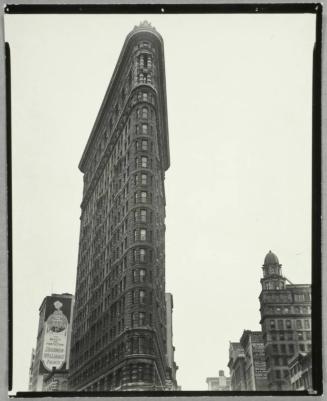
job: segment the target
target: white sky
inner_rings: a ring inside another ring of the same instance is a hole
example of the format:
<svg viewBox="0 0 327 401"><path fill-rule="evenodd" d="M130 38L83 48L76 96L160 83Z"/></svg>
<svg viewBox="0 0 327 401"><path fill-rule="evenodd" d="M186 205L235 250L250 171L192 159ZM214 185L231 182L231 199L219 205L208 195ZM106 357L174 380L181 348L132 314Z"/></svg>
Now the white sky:
<svg viewBox="0 0 327 401"><path fill-rule="evenodd" d="M167 217L166 248L166 289L174 295L174 341L179 369L177 379L183 390L206 390L206 376L218 376L218 369L227 369L229 341L238 341L244 329L259 329L259 302L261 267L265 255L270 249L276 253L284 267L284 274L295 283L310 283L311 199L311 142L312 56L316 16L309 14L283 15L5 15L5 36L11 47L12 71L13 210L14 391L27 391L31 350L36 344L38 309L44 297L52 292L74 292L77 263L80 203L82 196L82 176L77 167L126 36L133 27L146 18L164 36L171 166L166 175Z"/></svg>

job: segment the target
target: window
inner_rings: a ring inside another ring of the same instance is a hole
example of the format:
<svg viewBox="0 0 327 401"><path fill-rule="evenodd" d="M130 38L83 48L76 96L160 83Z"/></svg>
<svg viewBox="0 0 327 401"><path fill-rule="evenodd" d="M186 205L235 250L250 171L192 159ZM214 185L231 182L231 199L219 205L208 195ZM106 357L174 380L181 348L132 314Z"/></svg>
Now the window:
<svg viewBox="0 0 327 401"><path fill-rule="evenodd" d="M148 95L145 91L144 93L143 91L142 96L143 101L147 101L148 99Z"/></svg>
<svg viewBox="0 0 327 401"><path fill-rule="evenodd" d="M294 354L294 345L293 344L289 344L288 346L289 350L289 353Z"/></svg>
<svg viewBox="0 0 327 401"><path fill-rule="evenodd" d="M141 184L143 185L147 185L147 174L142 174L141 177Z"/></svg>
<svg viewBox="0 0 327 401"><path fill-rule="evenodd" d="M143 107L142 110L142 117L143 119L147 119L148 117L148 109L145 107Z"/></svg>
<svg viewBox="0 0 327 401"><path fill-rule="evenodd" d="M280 379L281 377L281 371L280 370L276 370L275 373L277 379Z"/></svg>
<svg viewBox="0 0 327 401"><path fill-rule="evenodd" d="M135 210L134 213L134 221L137 222L138 220L138 210Z"/></svg>
<svg viewBox="0 0 327 401"><path fill-rule="evenodd" d="M134 249L133 252L133 262L135 263L137 260L137 249Z"/></svg>
<svg viewBox="0 0 327 401"><path fill-rule="evenodd" d="M138 239L138 235L137 230L134 230L134 241L137 241Z"/></svg>
<svg viewBox="0 0 327 401"><path fill-rule="evenodd" d="M147 211L145 209L141 209L140 214L140 221L142 222L146 222L147 220Z"/></svg>
<svg viewBox="0 0 327 401"><path fill-rule="evenodd" d="M286 345L285 344L281 344L280 349L281 349L281 353L286 353Z"/></svg>
<svg viewBox="0 0 327 401"><path fill-rule="evenodd" d="M285 337L284 333L280 333L279 339L282 341L286 340L285 339Z"/></svg>
<svg viewBox="0 0 327 401"><path fill-rule="evenodd" d="M147 201L147 192L143 191L141 193L141 201L142 203L146 203Z"/></svg>
<svg viewBox="0 0 327 401"><path fill-rule="evenodd" d="M304 326L307 330L308 329L310 328L310 324L309 320L305 320L304 322Z"/></svg>
<svg viewBox="0 0 327 401"><path fill-rule="evenodd" d="M136 173L134 176L134 182L135 186L138 185L138 176Z"/></svg>
<svg viewBox="0 0 327 401"><path fill-rule="evenodd" d="M142 124L142 134L147 134L148 132L148 125L146 124Z"/></svg>
<svg viewBox="0 0 327 401"><path fill-rule="evenodd" d="M138 322L138 318L137 313L133 312L135 313L132 313L132 327L136 327Z"/></svg>
<svg viewBox="0 0 327 401"><path fill-rule="evenodd" d="M136 283L137 281L137 271L135 270L133 270L133 282Z"/></svg>
<svg viewBox="0 0 327 401"><path fill-rule="evenodd" d="M304 344L299 344L299 347L300 351L304 352L305 351L305 347Z"/></svg>
<svg viewBox="0 0 327 401"><path fill-rule="evenodd" d="M275 329L275 320L270 320L270 327L271 329Z"/></svg>
<svg viewBox="0 0 327 401"><path fill-rule="evenodd" d="M140 282L145 282L146 274L146 270L144 269L140 269L139 272Z"/></svg>
<svg viewBox="0 0 327 401"><path fill-rule="evenodd" d="M140 262L145 262L145 259L146 253L145 249L141 248L140 251Z"/></svg>
<svg viewBox="0 0 327 401"><path fill-rule="evenodd" d="M139 300L140 304L145 304L145 291L143 290L139 290Z"/></svg>
<svg viewBox="0 0 327 401"><path fill-rule="evenodd" d="M299 332L298 330L297 335L298 340L303 340L303 334L300 330Z"/></svg>
<svg viewBox="0 0 327 401"><path fill-rule="evenodd" d="M286 320L286 327L287 329L291 329L292 327L291 320Z"/></svg>
<svg viewBox="0 0 327 401"><path fill-rule="evenodd" d="M307 331L309 332L306 332L306 338L307 340L311 340L311 332Z"/></svg>
<svg viewBox="0 0 327 401"><path fill-rule="evenodd" d="M134 197L135 205L138 201L138 194L136 191L134 194Z"/></svg>
<svg viewBox="0 0 327 401"><path fill-rule="evenodd" d="M278 353L278 346L275 344L273 344L272 347L273 353Z"/></svg>
<svg viewBox="0 0 327 401"><path fill-rule="evenodd" d="M300 320L296 320L296 328L298 329L302 329L302 321Z"/></svg>
<svg viewBox="0 0 327 401"><path fill-rule="evenodd" d="M141 167L143 168L147 168L148 166L148 158L146 156L142 156L144 157L141 157Z"/></svg>
<svg viewBox="0 0 327 401"><path fill-rule="evenodd" d="M141 326L145 325L145 313L143 312L139 312L139 317L138 315L139 319L139 326Z"/></svg>
<svg viewBox="0 0 327 401"><path fill-rule="evenodd" d="M141 149L146 151L147 149L148 151L148 141L146 140L142 140L141 145Z"/></svg>
<svg viewBox="0 0 327 401"><path fill-rule="evenodd" d="M140 229L140 240L142 241L146 241L146 229Z"/></svg>
<svg viewBox="0 0 327 401"><path fill-rule="evenodd" d="M278 327L279 329L283 329L284 327L283 320L278 320Z"/></svg>

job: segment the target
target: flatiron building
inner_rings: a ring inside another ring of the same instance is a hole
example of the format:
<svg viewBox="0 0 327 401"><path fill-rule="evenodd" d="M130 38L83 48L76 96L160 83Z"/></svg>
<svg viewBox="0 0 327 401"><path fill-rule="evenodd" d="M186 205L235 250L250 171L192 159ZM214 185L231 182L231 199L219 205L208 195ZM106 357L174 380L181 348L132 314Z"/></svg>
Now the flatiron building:
<svg viewBox="0 0 327 401"><path fill-rule="evenodd" d="M74 312L69 385L72 391L166 390L173 380L168 362L165 292L165 172L170 165L166 94L164 51L162 37L149 23L143 22L128 34L79 165L84 179L76 286L76 300Z"/></svg>

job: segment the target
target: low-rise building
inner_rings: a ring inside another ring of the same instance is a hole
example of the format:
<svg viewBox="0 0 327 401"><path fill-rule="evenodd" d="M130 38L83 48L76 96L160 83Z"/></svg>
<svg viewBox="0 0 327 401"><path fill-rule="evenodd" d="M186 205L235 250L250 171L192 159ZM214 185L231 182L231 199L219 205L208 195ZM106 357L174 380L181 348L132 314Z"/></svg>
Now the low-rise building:
<svg viewBox="0 0 327 401"><path fill-rule="evenodd" d="M225 376L224 370L219 370L219 376L217 377L209 377L205 380L208 385L208 390L211 391L230 391L231 389L231 378Z"/></svg>

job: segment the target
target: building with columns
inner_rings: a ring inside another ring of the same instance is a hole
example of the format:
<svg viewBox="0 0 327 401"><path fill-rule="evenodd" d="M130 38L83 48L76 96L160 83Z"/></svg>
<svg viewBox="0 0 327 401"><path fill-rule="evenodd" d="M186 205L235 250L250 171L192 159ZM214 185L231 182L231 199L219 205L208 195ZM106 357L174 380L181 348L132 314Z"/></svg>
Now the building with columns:
<svg viewBox="0 0 327 401"><path fill-rule="evenodd" d="M311 352L311 285L307 284L292 284L286 277L282 275L282 266L275 254L269 251L264 260L263 268L263 277L261 280L262 290L259 298L260 302L261 324L266 357L267 369L268 389L274 391L292 390L289 369L289 360L300 352Z"/></svg>
<svg viewBox="0 0 327 401"><path fill-rule="evenodd" d="M79 165L84 179L76 286L76 299L71 352L70 389L75 391L166 390L173 383L172 370L167 358L167 322L165 290L165 172L170 166L166 94L164 50L162 37L149 23L145 22L137 26L128 34Z"/></svg>

